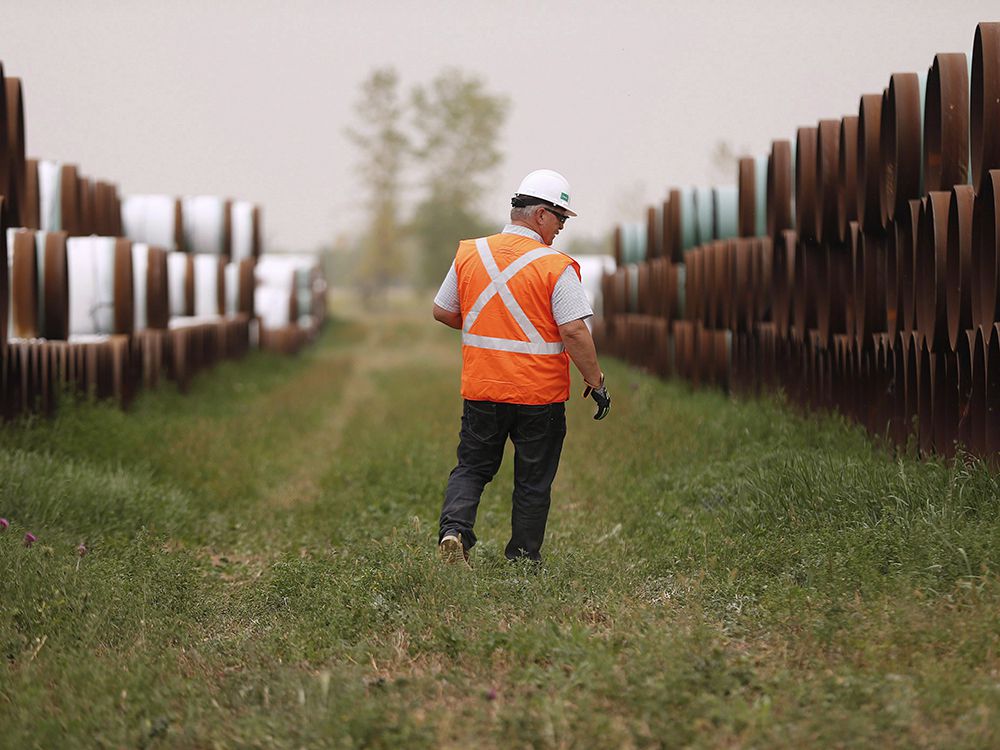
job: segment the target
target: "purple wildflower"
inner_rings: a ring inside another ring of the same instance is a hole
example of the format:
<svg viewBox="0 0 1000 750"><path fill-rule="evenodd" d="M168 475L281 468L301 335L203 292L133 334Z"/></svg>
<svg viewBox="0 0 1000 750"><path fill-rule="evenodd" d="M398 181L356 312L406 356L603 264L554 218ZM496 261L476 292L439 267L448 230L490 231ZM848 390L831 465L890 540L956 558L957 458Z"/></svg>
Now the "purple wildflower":
<svg viewBox="0 0 1000 750"><path fill-rule="evenodd" d="M493 701L497 699L497 692L495 688L491 688L487 694L487 700Z"/></svg>
<svg viewBox="0 0 1000 750"><path fill-rule="evenodd" d="M76 549L76 553L81 557L87 554L88 550L84 542L81 542Z"/></svg>
<svg viewBox="0 0 1000 750"><path fill-rule="evenodd" d="M37 539L35 535L30 532L26 532L24 538L24 545L30 548Z"/></svg>
<svg viewBox="0 0 1000 750"><path fill-rule="evenodd" d="M0 531L6 531L9 526L9 521L5 518L0 517Z"/></svg>

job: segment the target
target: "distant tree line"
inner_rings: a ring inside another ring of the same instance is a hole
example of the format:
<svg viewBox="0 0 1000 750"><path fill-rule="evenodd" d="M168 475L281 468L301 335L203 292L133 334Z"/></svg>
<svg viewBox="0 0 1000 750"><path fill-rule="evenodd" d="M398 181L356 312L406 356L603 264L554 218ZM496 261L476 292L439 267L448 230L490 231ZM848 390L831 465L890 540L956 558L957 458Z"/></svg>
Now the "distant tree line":
<svg viewBox="0 0 1000 750"><path fill-rule="evenodd" d="M454 69L443 71L427 85L417 85L404 95L397 70L390 68L377 69L363 82L355 109L358 121L345 132L359 152L358 172L367 214L356 272L358 284L367 297L378 294L390 285L403 283L427 287L436 286L447 272L458 240L492 233L496 224L480 215L480 203L490 178L503 159L497 143L509 109L508 98L488 92L482 80Z"/></svg>

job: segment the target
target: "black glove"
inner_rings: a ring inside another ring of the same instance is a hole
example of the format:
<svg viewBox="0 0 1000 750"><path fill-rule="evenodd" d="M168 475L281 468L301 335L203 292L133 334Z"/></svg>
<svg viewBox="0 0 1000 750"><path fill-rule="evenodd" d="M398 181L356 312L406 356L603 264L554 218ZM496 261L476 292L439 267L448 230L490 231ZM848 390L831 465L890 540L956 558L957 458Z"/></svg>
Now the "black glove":
<svg viewBox="0 0 1000 750"><path fill-rule="evenodd" d="M611 398L604 384L604 377L602 373L600 386L596 387L587 384L583 396L585 398L589 396L597 403L597 410L594 416L594 420L602 420L609 412L611 404Z"/></svg>

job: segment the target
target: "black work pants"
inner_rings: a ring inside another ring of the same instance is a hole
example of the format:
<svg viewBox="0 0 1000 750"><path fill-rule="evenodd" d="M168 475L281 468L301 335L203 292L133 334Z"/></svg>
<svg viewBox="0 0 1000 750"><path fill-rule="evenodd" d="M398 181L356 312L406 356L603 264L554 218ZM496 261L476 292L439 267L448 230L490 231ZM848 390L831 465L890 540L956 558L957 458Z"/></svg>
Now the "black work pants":
<svg viewBox="0 0 1000 750"><path fill-rule="evenodd" d="M449 532L460 531L465 548L469 549L477 542L473 529L482 492L500 468L507 437L513 442L515 450L514 485L512 497L511 536L504 553L509 560L524 557L539 561L551 499L551 486L556 474L566 431L564 403L529 405L465 400L457 455L458 463L449 476L440 521L440 539Z"/></svg>

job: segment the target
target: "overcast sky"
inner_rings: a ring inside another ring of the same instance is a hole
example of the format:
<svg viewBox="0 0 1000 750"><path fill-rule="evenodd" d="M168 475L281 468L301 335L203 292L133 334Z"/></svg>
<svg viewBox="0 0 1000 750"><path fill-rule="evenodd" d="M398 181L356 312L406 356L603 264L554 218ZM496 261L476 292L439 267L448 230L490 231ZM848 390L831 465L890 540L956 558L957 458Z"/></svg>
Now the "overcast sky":
<svg viewBox="0 0 1000 750"><path fill-rule="evenodd" d="M173 0L169 2L57 0L2 0L3 44L0 53L7 74L23 78L29 155L77 163L86 174L117 182L124 193L220 194L253 200L263 205L269 246L308 251L342 233L357 231L363 218L354 170L356 156L342 131L352 120L360 84L375 67L396 66L407 88L454 65L483 78L489 90L509 96L512 104L502 143L506 157L484 209L502 223L514 188L527 171L544 167L562 171L572 183L578 218L559 239L606 234L613 223L663 197L668 186L722 183L712 164L713 148L721 139L755 154L766 152L772 139L794 137L795 127L856 112L860 94L882 91L892 72L927 70L936 52L971 52L977 21L1000 20L998 0L812 3L805 0L766 2L546 0L533 4L456 0L410 2L381 0Z"/></svg>

